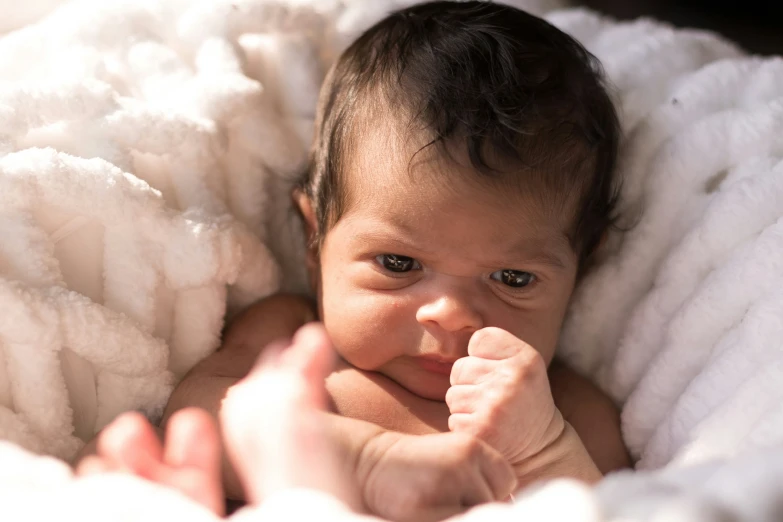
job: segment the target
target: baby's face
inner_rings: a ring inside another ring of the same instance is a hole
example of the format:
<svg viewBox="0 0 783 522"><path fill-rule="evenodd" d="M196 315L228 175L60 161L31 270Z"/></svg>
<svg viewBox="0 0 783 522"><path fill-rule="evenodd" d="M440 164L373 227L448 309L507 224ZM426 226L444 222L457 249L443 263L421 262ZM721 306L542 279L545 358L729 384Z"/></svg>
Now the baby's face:
<svg viewBox="0 0 783 522"><path fill-rule="evenodd" d="M507 330L539 351L547 363L551 361L577 272L577 258L565 235L561 217L536 206L534 199L493 186L447 160L438 157L435 146L425 150L408 163L418 146L406 147L379 129L376 136L367 136L353 160L347 210L326 235L321 249L318 292L320 314L339 354L358 369L380 372L419 396L444 401L452 362L467 355L468 340L478 329L493 326Z"/></svg>

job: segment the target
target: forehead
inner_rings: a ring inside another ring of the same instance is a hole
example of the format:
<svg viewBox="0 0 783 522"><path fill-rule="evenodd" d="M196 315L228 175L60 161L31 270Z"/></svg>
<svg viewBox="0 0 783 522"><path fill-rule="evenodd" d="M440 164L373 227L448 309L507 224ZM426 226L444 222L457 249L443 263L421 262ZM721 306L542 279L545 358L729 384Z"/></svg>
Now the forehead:
<svg viewBox="0 0 783 522"><path fill-rule="evenodd" d="M567 224L565 204L558 205L557 199L525 186L525 174L503 173L495 175L477 172L463 147L451 147L447 152L440 144L431 144L433 138L424 132L416 132L389 115L370 119L354 129L354 134L341 179L342 188L346 197L346 209L398 210L403 206L411 210L434 210L445 205L451 208L466 210L470 207L480 207L483 214L501 214L509 221L527 227L536 225L566 229Z"/></svg>
<svg viewBox="0 0 783 522"><path fill-rule="evenodd" d="M437 146L426 146L429 142L427 136L404 132L406 126L377 120L357 134L345 172L346 205L343 220L348 220L356 233L362 233L362 229L391 228L410 241L433 246L442 245L456 250L465 249L467 245L493 251L521 249L554 252L563 257L570 255L570 247L565 231L564 212L536 193L527 193L519 185L494 181L470 167L466 154L461 158L459 152L447 155Z"/></svg>

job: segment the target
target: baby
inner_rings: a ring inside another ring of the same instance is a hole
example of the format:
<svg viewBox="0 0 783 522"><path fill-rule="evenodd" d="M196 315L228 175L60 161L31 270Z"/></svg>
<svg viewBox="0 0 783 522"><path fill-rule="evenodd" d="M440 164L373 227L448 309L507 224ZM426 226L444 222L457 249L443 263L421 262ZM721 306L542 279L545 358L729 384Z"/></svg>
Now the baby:
<svg viewBox="0 0 783 522"><path fill-rule="evenodd" d="M454 509L506 497L513 487L548 478L570 477L593 482L609 471L629 465L614 404L593 385L553 359L558 336L575 285L613 222L616 184L613 175L619 136L617 117L595 59L570 37L540 19L510 7L483 2L431 2L394 13L371 28L343 53L328 75L320 97L311 167L294 196L310 242L307 261L315 297L275 295L251 306L227 329L221 349L197 365L173 392L165 416L194 405L218 417L223 398L280 339L290 339L305 324L318 320L340 358L325 382L330 410L319 421L359 486L359 508L393 518L406 518L396 506L448 504ZM229 496L239 499L244 494L230 466L224 466L223 483ZM392 503L395 489L407 492Z"/></svg>

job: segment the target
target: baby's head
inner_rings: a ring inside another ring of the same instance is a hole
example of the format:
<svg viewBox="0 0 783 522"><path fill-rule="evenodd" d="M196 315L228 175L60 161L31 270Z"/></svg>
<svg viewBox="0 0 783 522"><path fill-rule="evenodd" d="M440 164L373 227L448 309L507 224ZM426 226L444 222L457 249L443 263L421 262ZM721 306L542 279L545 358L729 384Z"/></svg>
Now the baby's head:
<svg viewBox="0 0 783 522"><path fill-rule="evenodd" d="M466 355L468 341L475 330L490 326L503 327L535 348L550 362L576 278L612 223L616 191L613 176L619 133L616 114L594 58L580 44L546 22L511 7L482 2L432 2L394 13L364 33L340 58L327 77L321 96L312 163L297 200L310 232L312 275L317 288L321 317L339 353L354 366L383 373L420 396L442 400L449 385L449 363Z"/></svg>

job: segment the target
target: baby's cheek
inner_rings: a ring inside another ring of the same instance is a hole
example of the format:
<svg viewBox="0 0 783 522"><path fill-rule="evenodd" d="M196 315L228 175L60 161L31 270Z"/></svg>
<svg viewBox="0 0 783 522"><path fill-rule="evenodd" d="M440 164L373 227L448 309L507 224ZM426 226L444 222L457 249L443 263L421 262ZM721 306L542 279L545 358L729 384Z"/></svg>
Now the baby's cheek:
<svg viewBox="0 0 783 522"><path fill-rule="evenodd" d="M400 310L382 296L370 294L355 293L332 301L324 299L324 320L325 326L339 355L352 365L360 369L370 371L376 370L400 354L404 341L400 338L405 330L404 325L395 312Z"/></svg>
<svg viewBox="0 0 783 522"><path fill-rule="evenodd" d="M560 322L548 315L542 314L527 318L525 321L519 321L510 329L506 330L525 342L537 351L538 351L548 366L553 358L559 336L560 326Z"/></svg>

